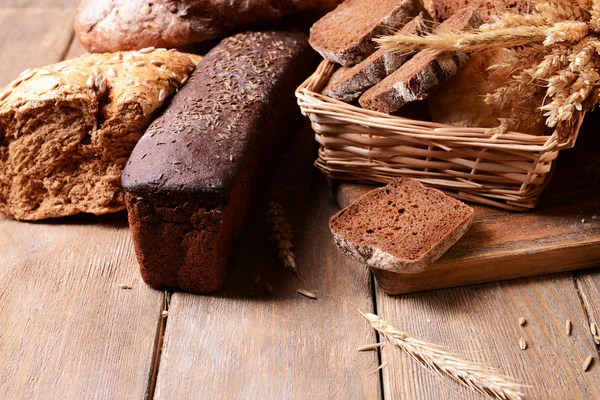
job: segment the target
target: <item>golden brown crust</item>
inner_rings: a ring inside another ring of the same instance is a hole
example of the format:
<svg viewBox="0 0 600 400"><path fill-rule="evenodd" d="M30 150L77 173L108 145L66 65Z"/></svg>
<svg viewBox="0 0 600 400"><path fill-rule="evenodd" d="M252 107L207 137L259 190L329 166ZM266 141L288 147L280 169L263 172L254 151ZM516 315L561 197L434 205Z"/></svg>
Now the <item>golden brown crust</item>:
<svg viewBox="0 0 600 400"><path fill-rule="evenodd" d="M198 61L198 57L165 50L144 49L138 52L127 52L111 54L91 54L45 67L26 70L0 93L0 212L17 219L34 220L71 215L81 212L100 214L122 210L125 206L120 176L131 151L151 119L154 112L186 79Z"/></svg>

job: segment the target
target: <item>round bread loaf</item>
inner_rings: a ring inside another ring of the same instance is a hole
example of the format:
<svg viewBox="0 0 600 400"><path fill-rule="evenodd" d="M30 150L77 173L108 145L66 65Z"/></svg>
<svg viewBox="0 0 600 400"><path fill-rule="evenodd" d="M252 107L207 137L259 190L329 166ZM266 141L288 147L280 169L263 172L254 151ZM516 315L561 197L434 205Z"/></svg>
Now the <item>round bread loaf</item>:
<svg viewBox="0 0 600 400"><path fill-rule="evenodd" d="M79 5L75 21L75 32L85 48L91 52L100 52L137 49L150 46L171 48L204 41L222 36L240 26L275 20L289 14L308 9L318 8L327 11L334 8L342 0L158 0L83 0Z"/></svg>

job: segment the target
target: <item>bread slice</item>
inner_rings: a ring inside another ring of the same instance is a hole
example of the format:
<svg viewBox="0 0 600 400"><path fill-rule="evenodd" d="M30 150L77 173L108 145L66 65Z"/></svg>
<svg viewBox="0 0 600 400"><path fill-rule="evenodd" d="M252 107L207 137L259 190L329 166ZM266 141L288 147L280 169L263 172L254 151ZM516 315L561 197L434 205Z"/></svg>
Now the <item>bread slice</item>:
<svg viewBox="0 0 600 400"><path fill-rule="evenodd" d="M375 37L400 28L422 11L425 11L422 0L347 0L335 9L316 22L310 30L310 45L326 59L344 66L352 66L362 61L376 51L376 44L371 40Z"/></svg>
<svg viewBox="0 0 600 400"><path fill-rule="evenodd" d="M438 190L425 187L417 181L407 178L397 178L386 186L370 191L336 214L330 221L330 227L336 244L343 253L374 268L400 273L416 273L424 270L447 251L468 229L472 221L473 213L472 208Z"/></svg>
<svg viewBox="0 0 600 400"><path fill-rule="evenodd" d="M396 70L410 58L410 55L402 52L390 52L383 49L379 49L365 60L353 67L342 67L335 71L323 91L324 95L347 102L351 102L359 97L368 89ZM419 35L429 32L431 18L427 12L421 12L401 29L404 34Z"/></svg>
<svg viewBox="0 0 600 400"><path fill-rule="evenodd" d="M444 53L437 50L427 49L417 54L393 73L364 93L359 100L360 105L364 108L389 114L397 110L409 102L426 99L431 91L439 84L443 83L449 78L457 73L459 68L468 58L467 54L459 53ZM443 23L439 25L435 32L440 33L456 32L464 29L480 27L482 21L476 8L468 8L460 11Z"/></svg>

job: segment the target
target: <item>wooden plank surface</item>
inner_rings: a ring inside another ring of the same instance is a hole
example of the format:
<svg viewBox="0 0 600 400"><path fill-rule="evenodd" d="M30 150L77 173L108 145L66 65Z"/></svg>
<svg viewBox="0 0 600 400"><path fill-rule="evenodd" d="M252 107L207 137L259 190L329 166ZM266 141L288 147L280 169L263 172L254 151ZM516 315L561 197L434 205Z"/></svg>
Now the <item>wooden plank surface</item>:
<svg viewBox="0 0 600 400"><path fill-rule="evenodd" d="M311 171L312 154L309 150L288 161L259 208L235 255L225 290L210 296L173 294L161 353L159 333L164 327L164 293L149 289L140 281L124 213L99 218L79 216L50 222L30 224L0 218L0 314L5 326L0 332L0 398L145 398L157 377L156 398L292 398L440 399L479 398L455 384L428 372L388 345L379 355L388 365L382 370L383 392L377 373L372 374L379 364L377 352L358 353L354 349L377 338L356 310L373 311L375 297L377 313L404 330L490 364L530 385L528 398L600 398L597 361L587 373L581 372L581 363L589 352L598 356L587 327L589 322L600 320L600 273L590 270L564 274L392 297L378 289L373 297L371 276L366 268L345 258L334 247L326 222L338 208L320 176ZM70 57L82 54L82 48L70 39L75 0L4 0L0 7L0 87L16 77L23 69L59 61L65 53ZM284 206L295 230L300 281L282 268L267 238L263 223L266 199L277 198ZM581 171L560 182L569 186L595 179L600 163L585 162ZM298 287L317 293L318 301L309 300L294 292ZM573 334L567 338L563 331L566 317L574 322ZM521 351L517 343L521 335L529 342L529 349ZM573 193L560 184L553 190L558 196ZM519 316L527 317L528 323L523 329L516 323ZM264 282L268 280L275 290L272 296L265 291ZM597 155L597 147L581 145L581 149ZM121 283L132 285L132 290L119 289ZM256 275L261 274L261 284L253 285ZM572 164L581 163L580 157L572 157ZM580 214L585 219L593 208ZM595 235L594 225L585 225ZM578 237L591 235L586 229ZM514 261L522 267L523 257Z"/></svg>
<svg viewBox="0 0 600 400"><path fill-rule="evenodd" d="M41 8L0 8L0 88L16 78L25 68L37 67L57 62L62 59L73 37L72 23L74 12L74 8L61 8L57 7Z"/></svg>
<svg viewBox="0 0 600 400"><path fill-rule="evenodd" d="M143 398L146 392L150 375L156 331L162 308L163 294L149 288L140 281L134 256L125 214L101 218L71 217L58 222L31 224L0 218L0 297L3 328L0 332L0 398L9 399L44 395L45 398ZM133 286L130 291L118 287L121 283Z"/></svg>
<svg viewBox="0 0 600 400"><path fill-rule="evenodd" d="M0 399L29 398L143 398L148 390L157 330L163 306L163 293L149 289L140 280L131 242L125 212L103 217L79 216L41 223L23 223L0 217L0 317L4 323L0 335ZM69 46L73 9L52 8L0 8L0 84L5 84L17 76L22 70L59 61ZM133 286L131 290L120 289L121 283Z"/></svg>
<svg viewBox="0 0 600 400"><path fill-rule="evenodd" d="M393 323L397 327L434 343L446 346L459 354L490 365L530 386L524 391L529 399L587 399L600 398L600 364L593 365L587 373L582 372L582 363L588 354L593 354L598 362L598 353L589 333L586 314L576 291L571 273L556 275L406 295L394 297L377 290L377 306L381 317ZM483 397L451 381L431 373L390 346L382 348L382 361L390 363L383 371L384 396L389 399L479 399ZM565 319L572 321L573 327L571 337L565 334ZM524 351L519 348L518 341L521 336L528 342L528 348ZM519 326L518 320L522 315L528 321L524 327Z"/></svg>
<svg viewBox="0 0 600 400"><path fill-rule="evenodd" d="M199 296L176 293L172 296L156 391L156 399L187 398L238 399L343 399L380 399L377 352L358 353L355 349L364 344L375 342L375 336L356 309L373 310L370 275L367 269L344 258L336 249L328 228L328 220L338 208L323 178L312 169L311 132L304 132L300 139L308 150L298 158L288 159L267 198L275 198L283 205L296 235L294 247L301 279L284 269L277 258L264 226L265 202L258 208L231 265L225 288L213 296ZM300 288L314 292L319 300L310 300L295 292ZM267 281L272 285L275 294L269 295L264 286ZM259 273L262 279L257 286L252 283Z"/></svg>

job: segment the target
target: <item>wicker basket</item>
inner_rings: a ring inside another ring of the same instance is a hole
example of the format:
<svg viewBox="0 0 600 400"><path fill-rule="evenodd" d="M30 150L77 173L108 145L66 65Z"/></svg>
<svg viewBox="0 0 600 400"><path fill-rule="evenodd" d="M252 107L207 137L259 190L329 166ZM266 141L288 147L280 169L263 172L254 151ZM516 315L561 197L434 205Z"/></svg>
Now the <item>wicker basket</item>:
<svg viewBox="0 0 600 400"><path fill-rule="evenodd" d="M549 181L558 151L573 147L584 115L579 115L570 132L540 136L514 132L491 136L486 128L466 128L404 118L366 110L319 94L336 68L335 64L323 60L313 75L306 80L296 91L299 105L304 115L309 117L320 147L316 166L332 179L355 181L388 182L397 176L406 176L418 179L424 184L441 189L460 199L512 210L526 210L534 208L539 197Z"/></svg>

